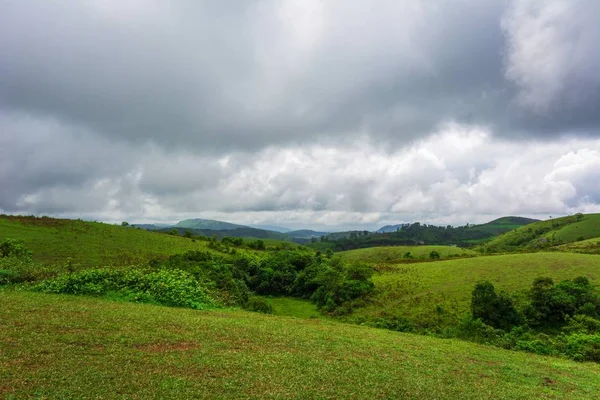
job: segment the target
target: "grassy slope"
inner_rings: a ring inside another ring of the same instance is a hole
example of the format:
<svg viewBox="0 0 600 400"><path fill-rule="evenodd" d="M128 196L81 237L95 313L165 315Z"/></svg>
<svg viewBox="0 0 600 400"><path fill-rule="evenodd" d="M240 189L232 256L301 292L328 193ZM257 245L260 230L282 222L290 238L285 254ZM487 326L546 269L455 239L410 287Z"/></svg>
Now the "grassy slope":
<svg viewBox="0 0 600 400"><path fill-rule="evenodd" d="M155 257L180 253L190 250L206 249L207 242L201 241L194 242L190 239L154 232L100 223L61 219L24 217L5 217L0 217L0 241L5 238L22 239L26 245L33 253L35 260L46 263L63 262L70 257L74 262L88 265L129 264L140 262L146 262L150 259Z"/></svg>
<svg viewBox="0 0 600 400"><path fill-rule="evenodd" d="M551 249L553 250L592 254L600 254L600 237L571 243L557 246Z"/></svg>
<svg viewBox="0 0 600 400"><path fill-rule="evenodd" d="M295 398L527 399L590 399L600 393L600 366L497 349L454 340L444 340L317 320L302 320L240 312L207 312L103 301L89 298L0 291L0 382L0 397L13 398Z"/></svg>
<svg viewBox="0 0 600 400"><path fill-rule="evenodd" d="M365 248L345 251L336 254L348 261L353 261L375 263L395 263L403 261L405 252L410 252L413 257L418 258L429 258L431 251L437 251L443 259L452 255L469 256L474 256L480 254L471 250L450 246L386 246Z"/></svg>
<svg viewBox="0 0 600 400"><path fill-rule="evenodd" d="M600 257L593 255L565 253L532 253L508 255L487 256L430 263L406 264L393 267L390 272L374 276L377 290L372 302L365 308L356 310L355 314L371 318L384 313L407 316L414 320L425 320L436 317L435 308L438 304L445 310L458 316L469 310L471 294L474 284L482 280L488 280L494 284L497 290L515 291L528 289L535 277L547 275L556 281L573 278L583 275L588 277L593 284L600 285Z"/></svg>
<svg viewBox="0 0 600 400"><path fill-rule="evenodd" d="M579 222L572 216L537 222L524 226L499 236L486 243L486 247L493 247L500 251L507 251L519 249L534 249L542 240L548 244L559 243L563 244L577 241L582 237L585 239L600 237L600 214L585 214ZM538 235L527 233L532 231L534 232L539 229L548 229L549 231ZM519 240L520 236L528 239L517 246L512 245L511 243ZM553 224L559 224L559 227L553 227Z"/></svg>
<svg viewBox="0 0 600 400"><path fill-rule="evenodd" d="M326 318L320 312L315 304L309 300L289 297L267 297L267 299L271 304L273 308L273 315L303 318Z"/></svg>

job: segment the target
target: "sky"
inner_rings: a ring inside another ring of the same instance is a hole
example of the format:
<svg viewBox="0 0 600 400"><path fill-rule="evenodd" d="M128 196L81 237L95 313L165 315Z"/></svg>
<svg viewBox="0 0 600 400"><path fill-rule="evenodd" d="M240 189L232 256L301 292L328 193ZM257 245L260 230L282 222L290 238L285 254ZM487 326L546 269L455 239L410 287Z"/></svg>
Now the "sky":
<svg viewBox="0 0 600 400"><path fill-rule="evenodd" d="M0 4L0 213L55 216L114 222L173 222L188 218L210 218L245 224L266 224L326 230L375 229L383 225L417 221L435 224L481 223L506 214L542 218L600 210L600 2L596 0L375 0L261 0L211 1L189 0L64 0L42 1L4 0Z"/></svg>

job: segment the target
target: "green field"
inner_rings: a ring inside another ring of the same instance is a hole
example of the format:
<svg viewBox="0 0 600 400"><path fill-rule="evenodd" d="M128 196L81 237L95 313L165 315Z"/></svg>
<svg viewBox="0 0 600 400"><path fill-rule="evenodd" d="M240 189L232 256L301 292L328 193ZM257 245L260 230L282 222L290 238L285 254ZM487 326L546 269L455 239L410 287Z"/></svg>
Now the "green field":
<svg viewBox="0 0 600 400"><path fill-rule="evenodd" d="M600 394L600 366L488 347L455 340L446 340L313 319L304 320L237 311L199 311L108 301L83 297L0 291L0 393L0 397L8 399L42 398L133 398L156 399L173 398L304 399L309 398L330 399L404 398L417 399L590 399Z"/></svg>
<svg viewBox="0 0 600 400"><path fill-rule="evenodd" d="M0 216L0 241L7 238L23 240L27 248L32 251L34 260L45 264L63 263L70 258L73 263L85 266L143 264L154 258L160 258L193 250L209 250L207 241L193 239L156 232L95 222L62 219L6 216ZM298 244L272 239L262 240L267 247L275 247L298 248ZM247 238L248 242L257 240Z"/></svg>
<svg viewBox="0 0 600 400"><path fill-rule="evenodd" d="M386 246L358 249L340 252L335 254L348 261L358 262L379 263L397 263L412 260L403 257L408 251L414 259L429 259L430 253L433 251L439 252L441 258L455 257L474 256L480 254L474 251L452 246L440 246L425 245L421 246Z"/></svg>
<svg viewBox="0 0 600 400"><path fill-rule="evenodd" d="M578 216L571 216L542 221L533 223L503 234L486 243L482 248L488 251L497 252L528 250L537 250L588 239L600 237L600 214L582 214Z"/></svg>
<svg viewBox="0 0 600 400"><path fill-rule="evenodd" d="M488 256L428 263L409 264L397 265L373 277L377 291L368 305L355 311L355 315L370 319L385 315L401 315L421 326L438 325L441 318L455 323L469 309L472 290L477 282L487 280L493 283L497 290L520 291L528 289L535 278L541 276L548 276L555 280L572 279L578 276L587 276L594 285L600 285L600 257L593 255L569 253L548 253L540 253ZM442 313L435 311L437 306L441 307Z"/></svg>
<svg viewBox="0 0 600 400"><path fill-rule="evenodd" d="M316 305L309 300L287 297L269 297L268 300L271 304L273 308L273 315L302 318L324 318L324 317L317 308Z"/></svg>
<svg viewBox="0 0 600 400"><path fill-rule="evenodd" d="M187 238L160 233L94 222L47 218L19 217L12 217L2 216L0 220L0 241L7 238L24 240L25 244L33 253L34 260L45 263L65 262L70 257L74 263L88 265L122 265L146 262L151 258L180 253L190 250L206 249L207 242L201 241L193 241Z"/></svg>

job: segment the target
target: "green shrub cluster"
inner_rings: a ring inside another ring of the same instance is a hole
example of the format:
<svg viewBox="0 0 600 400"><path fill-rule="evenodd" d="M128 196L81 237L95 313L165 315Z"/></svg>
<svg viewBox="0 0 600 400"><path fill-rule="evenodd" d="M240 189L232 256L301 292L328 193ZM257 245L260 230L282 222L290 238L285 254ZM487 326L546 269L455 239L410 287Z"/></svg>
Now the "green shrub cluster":
<svg viewBox="0 0 600 400"><path fill-rule="evenodd" d="M244 307L245 308L250 311L260 312L266 314L272 314L273 311L271 303L267 299L260 297L252 296L254 297L249 298Z"/></svg>
<svg viewBox="0 0 600 400"><path fill-rule="evenodd" d="M188 272L198 279L212 283L222 302L227 305L244 306L254 294L262 295L298 297L312 299L323 312L342 314L349 313L355 305L354 302L362 298L372 291L374 286L371 280L372 269L366 265L348 264L336 258L330 258L308 251L297 249L295 250L282 250L264 253L260 256L245 254L227 255L216 255L208 252L194 251L174 256L163 262L158 261L151 263L155 268L172 269L180 269Z"/></svg>
<svg viewBox="0 0 600 400"><path fill-rule="evenodd" d="M206 286L188 273L180 270L167 270L149 271L138 268L129 268L125 269L93 269L74 273L62 274L55 278L46 280L33 286L33 290L49 293L56 293L90 295L97 296L111 294L116 294L129 300L198 309L204 309L211 308L217 305L210 295Z"/></svg>
<svg viewBox="0 0 600 400"><path fill-rule="evenodd" d="M525 305L518 311L511 297L505 294L496 294L493 285L487 281L477 284L473 292L471 305L472 315L464 319L459 325L448 330L445 335L479 342L497 345L505 348L522 350L545 355L562 355L581 361L593 361L600 362L600 292L584 277L579 277L572 280L565 280L555 285L551 278L540 277L535 279L530 290L527 294Z"/></svg>

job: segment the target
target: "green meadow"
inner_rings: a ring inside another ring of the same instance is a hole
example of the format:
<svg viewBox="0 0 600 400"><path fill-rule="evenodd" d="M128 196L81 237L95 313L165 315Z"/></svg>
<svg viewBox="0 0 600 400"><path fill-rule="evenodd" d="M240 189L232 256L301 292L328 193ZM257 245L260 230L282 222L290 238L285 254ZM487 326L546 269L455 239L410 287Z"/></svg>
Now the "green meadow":
<svg viewBox="0 0 600 400"><path fill-rule="evenodd" d="M94 298L9 291L0 291L0 367L0 397L8 399L103 398L186 399L192 398L229 399L359 399L374 398L401 399L592 399L600 393L600 365L510 351L454 340L445 340L314 319L289 318L237 311L201 311L108 301Z"/></svg>
<svg viewBox="0 0 600 400"><path fill-rule="evenodd" d="M375 263L387 263L389 264L414 261L414 259L429 259L432 252L437 252L441 258L462 257L475 256L480 254L472 250L452 246L434 245L424 245L420 246L386 246L365 248L345 251L337 253L336 254L347 261ZM409 257L406 256L409 252Z"/></svg>
<svg viewBox="0 0 600 400"><path fill-rule="evenodd" d="M366 306L356 310L352 318L361 317L371 319L380 316L401 315L418 325L426 327L437 324L440 319L448 319L455 322L469 311L472 291L476 283L486 280L494 284L498 290L525 292L536 277L543 276L550 277L556 281L582 276L587 276L594 285L600 285L600 257L593 255L568 253L540 252L536 253L489 256L434 262L396 265L382 268L373 278L375 285L375 293Z"/></svg>

